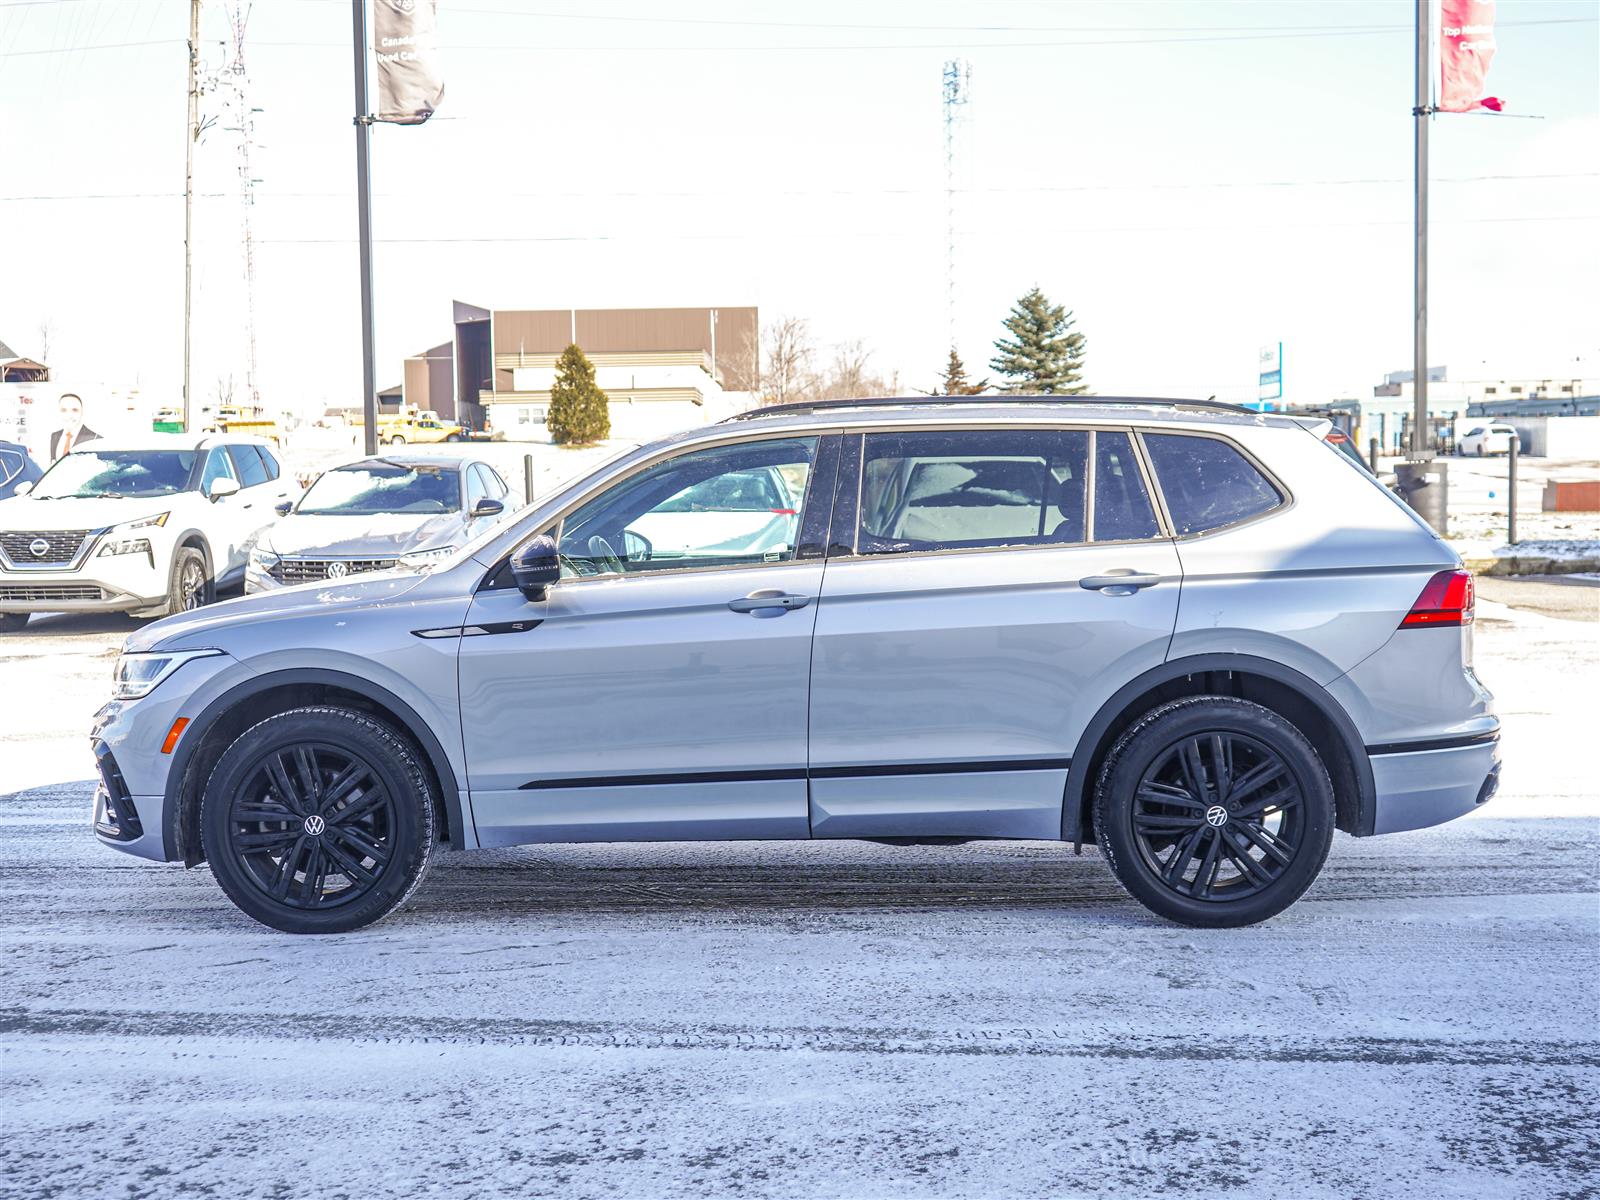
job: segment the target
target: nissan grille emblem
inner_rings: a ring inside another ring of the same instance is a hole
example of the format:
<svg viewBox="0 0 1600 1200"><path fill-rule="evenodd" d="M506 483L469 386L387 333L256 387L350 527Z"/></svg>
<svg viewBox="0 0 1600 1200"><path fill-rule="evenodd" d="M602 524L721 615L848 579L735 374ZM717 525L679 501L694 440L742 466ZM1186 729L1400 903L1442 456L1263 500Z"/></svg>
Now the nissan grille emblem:
<svg viewBox="0 0 1600 1200"><path fill-rule="evenodd" d="M325 822L322 816L314 814L304 818L304 829L306 834L314 837L319 836L325 831Z"/></svg>
<svg viewBox="0 0 1600 1200"><path fill-rule="evenodd" d="M341 578L347 575L349 567L346 563L339 561L334 561L329 564L326 573L328 578Z"/></svg>
<svg viewBox="0 0 1600 1200"><path fill-rule="evenodd" d="M32 554L36 557L43 557L50 551L50 542L46 539L41 537L35 539L30 543L29 548Z"/></svg>

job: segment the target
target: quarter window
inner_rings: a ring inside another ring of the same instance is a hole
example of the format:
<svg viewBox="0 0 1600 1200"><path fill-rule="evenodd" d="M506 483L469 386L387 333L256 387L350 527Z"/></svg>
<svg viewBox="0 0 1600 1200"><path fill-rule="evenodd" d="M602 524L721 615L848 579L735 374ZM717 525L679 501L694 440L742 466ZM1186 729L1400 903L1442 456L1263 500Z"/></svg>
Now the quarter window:
<svg viewBox="0 0 1600 1200"><path fill-rule="evenodd" d="M865 440L857 550L864 555L950 548L1072 543L1085 541L1085 484L1089 436L1081 430L974 430L869 434Z"/></svg>
<svg viewBox="0 0 1600 1200"><path fill-rule="evenodd" d="M610 488L565 517L559 541L564 577L776 563L794 560L817 437L757 441L690 452L645 469Z"/></svg>
<svg viewBox="0 0 1600 1200"><path fill-rule="evenodd" d="M1144 434L1144 438L1174 529L1179 535L1198 534L1253 517L1277 507L1283 500L1275 487L1232 445L1213 437L1166 434Z"/></svg>
<svg viewBox="0 0 1600 1200"><path fill-rule="evenodd" d="M1138 540L1156 538L1160 532L1147 488L1137 462L1129 433L1101 431L1095 434L1095 473L1093 519L1095 541Z"/></svg>

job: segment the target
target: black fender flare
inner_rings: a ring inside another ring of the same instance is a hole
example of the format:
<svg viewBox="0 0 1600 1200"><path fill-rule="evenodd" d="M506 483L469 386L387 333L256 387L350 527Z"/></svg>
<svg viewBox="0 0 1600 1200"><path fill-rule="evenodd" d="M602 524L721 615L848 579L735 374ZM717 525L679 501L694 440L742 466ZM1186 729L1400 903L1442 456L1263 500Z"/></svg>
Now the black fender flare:
<svg viewBox="0 0 1600 1200"><path fill-rule="evenodd" d="M451 832L449 845L459 850L466 847L466 828L461 796L449 758L435 733L413 708L391 692L369 680L342 672L321 668L292 668L256 675L232 687L212 701L190 722L174 753L166 784L163 838L168 857L187 858L191 849L182 842L182 788L194 754L216 722L240 703L278 687L301 685L322 685L336 687L368 697L397 717L404 731L422 748L439 780Z"/></svg>
<svg viewBox="0 0 1600 1200"><path fill-rule="evenodd" d="M1276 661L1249 655L1208 653L1171 660L1141 674L1119 689L1102 705L1079 739L1070 762L1083 765L1083 770L1069 770L1065 791L1063 815L1063 841L1081 842L1085 833L1082 816L1084 801L1093 782L1089 777L1096 749L1110 727L1140 695L1160 685L1195 674L1215 672L1239 672L1265 677L1294 691L1326 717L1349 756L1357 787L1356 836L1367 836L1373 832L1376 805L1374 776L1365 744L1348 713L1326 689L1307 676Z"/></svg>
<svg viewBox="0 0 1600 1200"><path fill-rule="evenodd" d="M204 558L208 578L214 582L216 577L215 560L208 536L199 528L192 527L182 531L173 539L173 556L187 542L192 540L198 542L199 548ZM172 571L169 561L169 577Z"/></svg>

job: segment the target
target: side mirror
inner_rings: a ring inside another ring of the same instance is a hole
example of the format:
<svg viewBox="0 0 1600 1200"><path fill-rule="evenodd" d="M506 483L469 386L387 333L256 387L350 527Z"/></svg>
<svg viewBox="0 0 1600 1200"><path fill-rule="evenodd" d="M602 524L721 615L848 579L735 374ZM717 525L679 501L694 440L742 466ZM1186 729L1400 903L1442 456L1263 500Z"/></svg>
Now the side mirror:
<svg viewBox="0 0 1600 1200"><path fill-rule="evenodd" d="M214 501L227 496L237 494L240 490L240 486L237 480L226 477L221 477L212 481L206 494Z"/></svg>
<svg viewBox="0 0 1600 1200"><path fill-rule="evenodd" d="M35 486L33 481L24 481L17 484L13 490L13 496L18 497L24 496L32 492Z"/></svg>
<svg viewBox="0 0 1600 1200"><path fill-rule="evenodd" d="M274 505L274 511L280 516L287 516L292 511L294 503L292 500L283 500Z"/></svg>
<svg viewBox="0 0 1600 1200"><path fill-rule="evenodd" d="M470 514L471 518L491 517L501 514L504 510L504 503L498 499L484 497L479 499Z"/></svg>
<svg viewBox="0 0 1600 1200"><path fill-rule="evenodd" d="M518 588L529 601L542 601L546 599L548 588L560 580L561 568L557 543L548 535L540 535L529 541L511 560L511 570Z"/></svg>

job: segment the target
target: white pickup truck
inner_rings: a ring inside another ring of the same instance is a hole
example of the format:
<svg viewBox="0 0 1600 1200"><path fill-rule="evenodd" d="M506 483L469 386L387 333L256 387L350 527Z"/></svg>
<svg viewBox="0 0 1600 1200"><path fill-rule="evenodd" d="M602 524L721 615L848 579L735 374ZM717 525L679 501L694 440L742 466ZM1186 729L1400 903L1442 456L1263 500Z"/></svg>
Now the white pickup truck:
<svg viewBox="0 0 1600 1200"><path fill-rule="evenodd" d="M16 496L0 502L0 632L20 631L34 612L127 612L137 616L164 615L198 607L214 598L218 588L243 580L250 540L277 517L275 506L301 491L283 472L269 442L244 435L152 434L133 440L91 440L56 461L33 486L23 484Z"/></svg>

